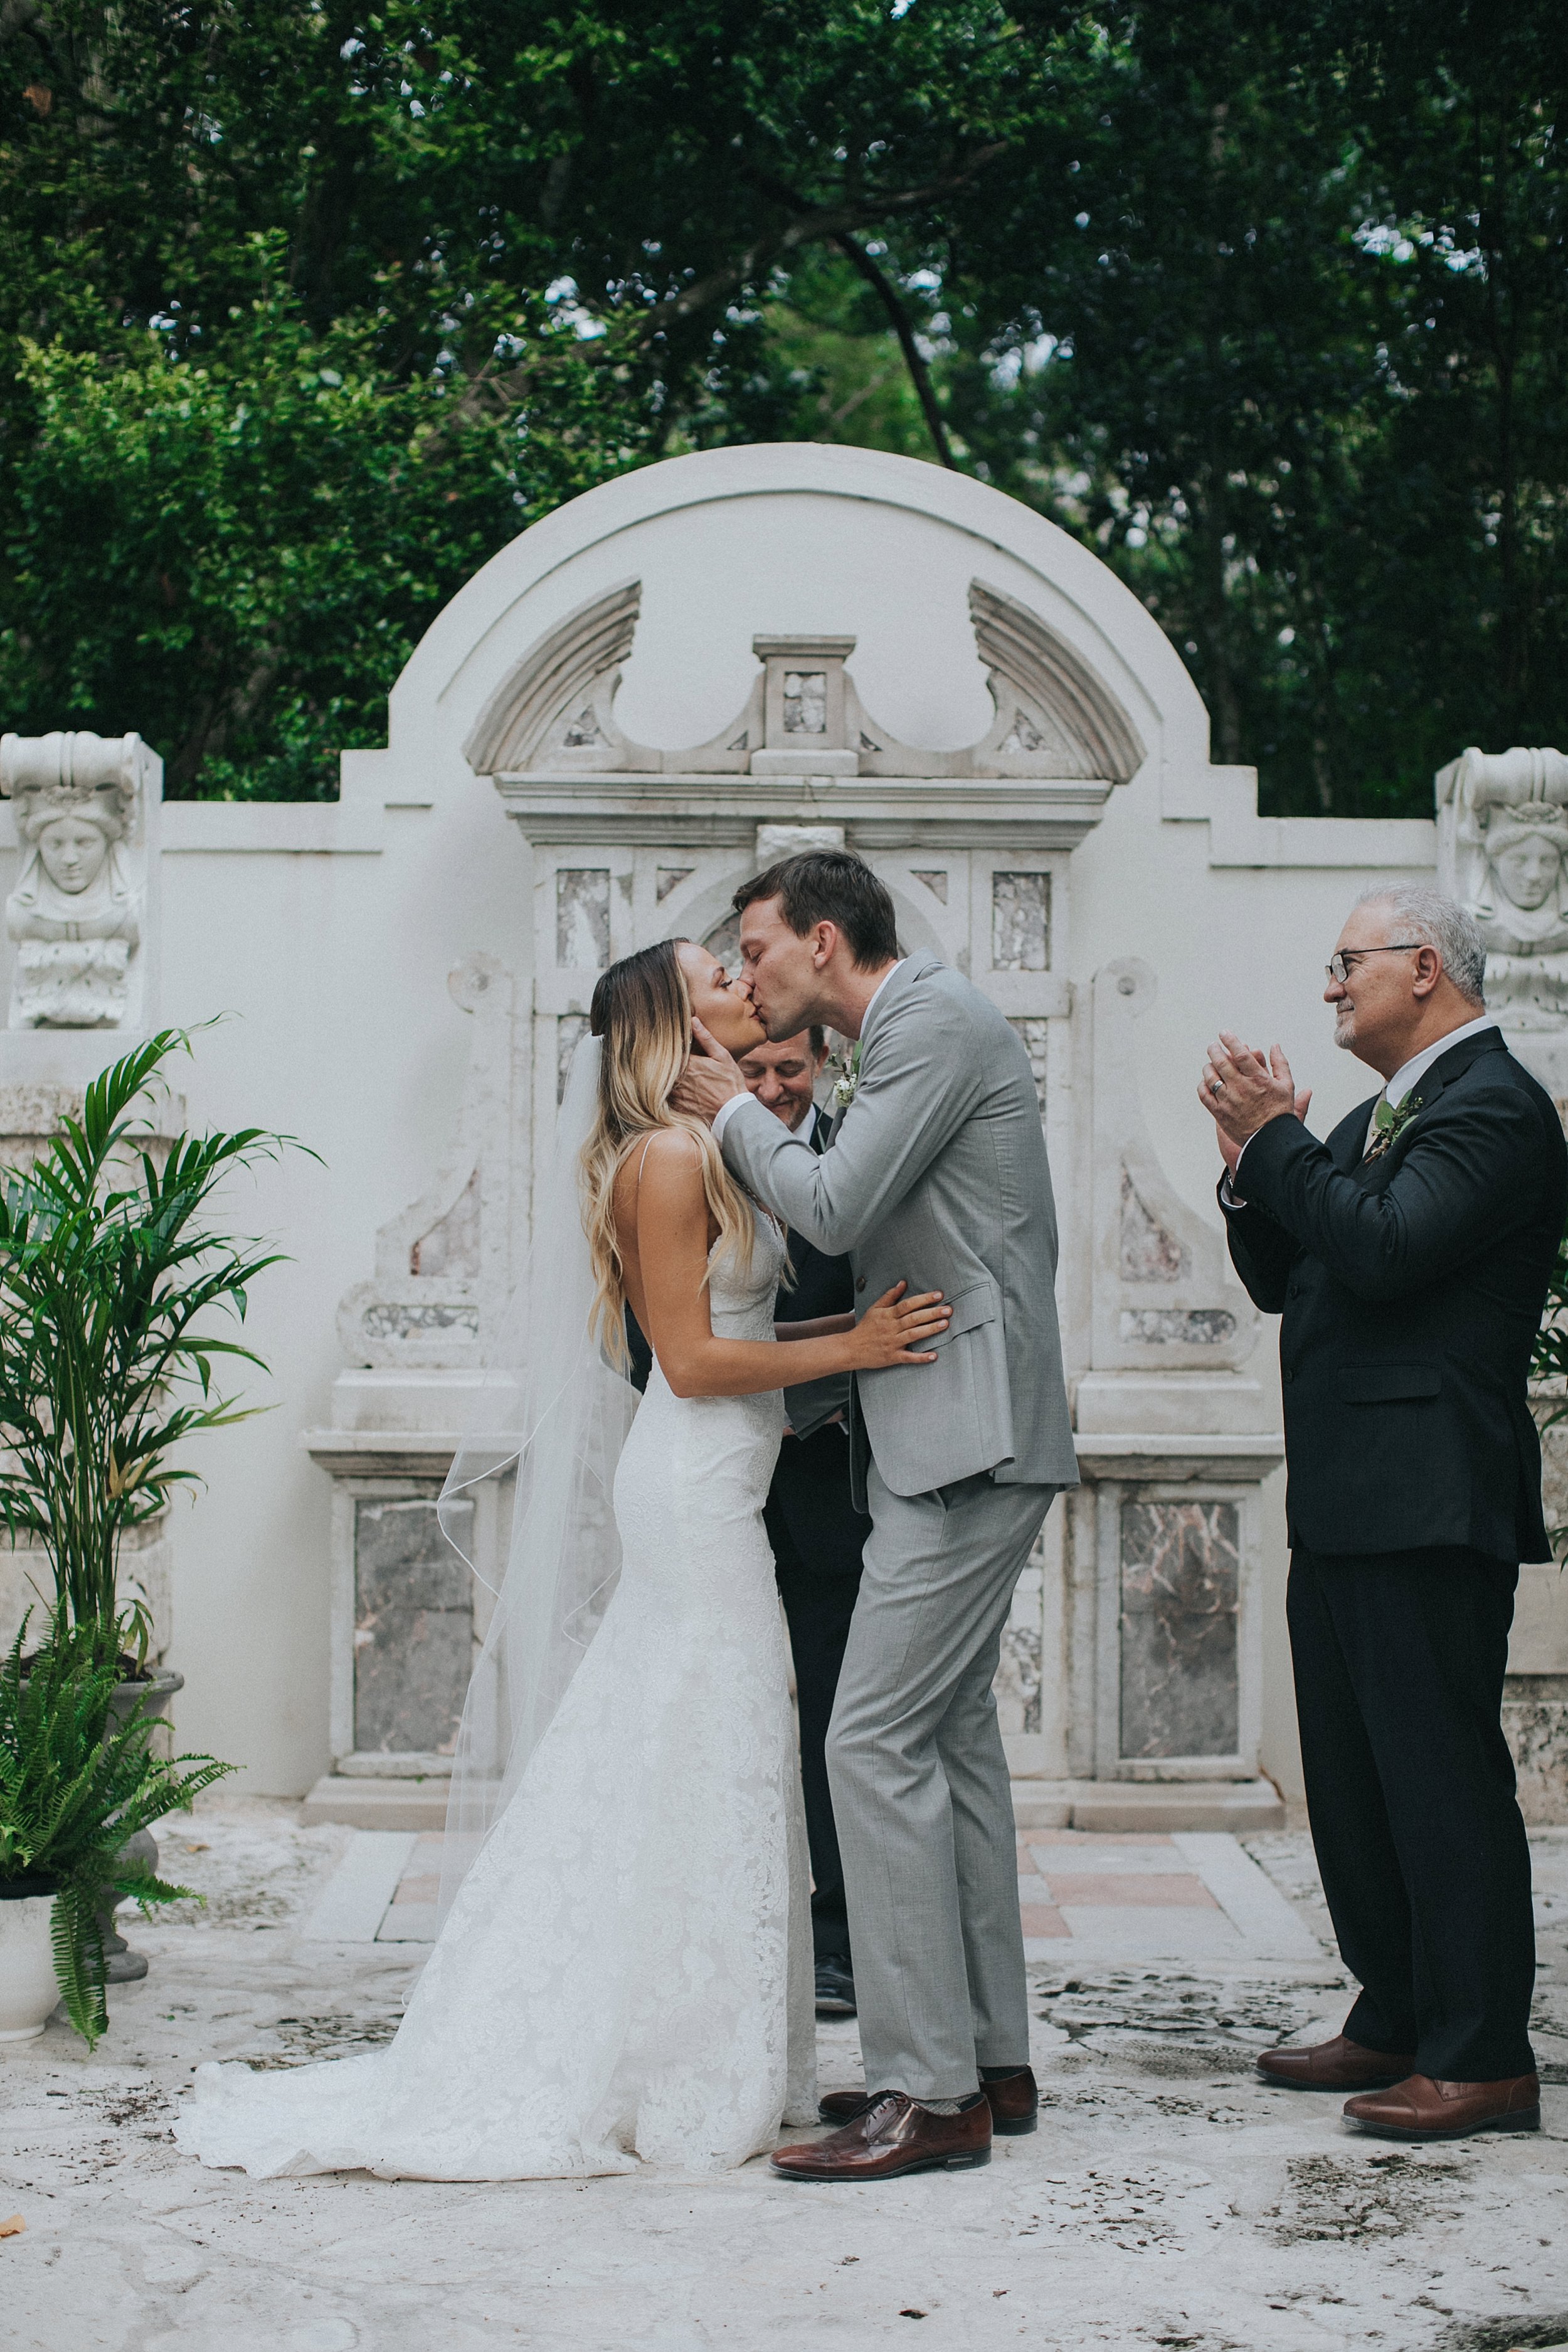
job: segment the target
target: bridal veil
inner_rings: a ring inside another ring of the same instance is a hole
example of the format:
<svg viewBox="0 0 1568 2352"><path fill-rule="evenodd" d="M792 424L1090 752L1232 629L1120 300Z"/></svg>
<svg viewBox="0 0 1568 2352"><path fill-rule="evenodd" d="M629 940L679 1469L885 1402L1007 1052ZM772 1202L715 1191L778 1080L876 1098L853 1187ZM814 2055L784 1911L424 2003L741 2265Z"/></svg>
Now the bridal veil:
<svg viewBox="0 0 1568 2352"><path fill-rule="evenodd" d="M482 1843L514 1793L598 1628L620 1572L621 1554L612 1500L616 1467L639 1401L628 1380L607 1363L589 1328L594 1286L590 1249L582 1220L579 1159L597 1110L601 1045L591 1036L578 1044L559 1112L549 1170L538 1200L528 1269L506 1317L437 1507L442 1530L494 1601L472 1675L455 1747L440 1891L442 1920ZM507 1521L511 1531L498 1575L489 1565L502 1547L476 1540L476 1528Z"/></svg>

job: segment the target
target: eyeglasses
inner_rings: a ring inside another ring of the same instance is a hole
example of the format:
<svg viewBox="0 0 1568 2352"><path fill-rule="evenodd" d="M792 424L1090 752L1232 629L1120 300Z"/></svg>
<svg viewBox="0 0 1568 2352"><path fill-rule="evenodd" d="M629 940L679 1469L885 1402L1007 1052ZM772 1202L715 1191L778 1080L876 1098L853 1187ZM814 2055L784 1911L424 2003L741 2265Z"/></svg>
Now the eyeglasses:
<svg viewBox="0 0 1568 2352"><path fill-rule="evenodd" d="M1347 982L1355 966L1363 957L1372 953L1409 951L1427 942L1396 943L1346 951L1336 951L1325 967L1325 979L1343 986Z"/></svg>

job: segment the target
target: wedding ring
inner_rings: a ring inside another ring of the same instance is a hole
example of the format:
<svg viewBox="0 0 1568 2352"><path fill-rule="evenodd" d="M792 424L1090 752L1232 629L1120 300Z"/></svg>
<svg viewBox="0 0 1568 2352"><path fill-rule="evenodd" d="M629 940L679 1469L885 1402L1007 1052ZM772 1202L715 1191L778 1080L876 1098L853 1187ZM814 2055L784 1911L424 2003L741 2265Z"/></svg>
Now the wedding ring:
<svg viewBox="0 0 1568 2352"><path fill-rule="evenodd" d="M1224 1082L1216 1076L1209 1083L1209 1091L1216 1097L1224 1091Z"/></svg>

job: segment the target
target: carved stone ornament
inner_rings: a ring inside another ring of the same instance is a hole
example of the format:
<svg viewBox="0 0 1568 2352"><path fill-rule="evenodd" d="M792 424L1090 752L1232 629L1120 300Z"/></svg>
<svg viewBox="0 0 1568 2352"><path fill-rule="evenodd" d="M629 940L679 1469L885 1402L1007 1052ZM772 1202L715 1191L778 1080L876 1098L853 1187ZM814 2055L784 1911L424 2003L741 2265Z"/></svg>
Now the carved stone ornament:
<svg viewBox="0 0 1568 2352"><path fill-rule="evenodd" d="M996 711L992 726L978 743L955 751L930 751L903 744L865 711L845 665L856 644L852 636L757 636L752 643L762 669L741 712L712 740L697 746L664 751L633 741L621 731L613 714L622 666L631 653L640 607L641 582L629 581L574 612L528 651L494 692L463 749L476 774L732 774L1128 781L1143 762L1145 751L1129 718L1079 654L1026 606L977 579L969 589L970 620Z"/></svg>
<svg viewBox="0 0 1568 2352"><path fill-rule="evenodd" d="M1487 1004L1507 1032L1568 1032L1568 756L1555 750L1516 748L1492 755L1470 747L1437 775L1438 881L1475 917L1488 948Z"/></svg>
<svg viewBox="0 0 1568 2352"><path fill-rule="evenodd" d="M1179 1198L1164 1172L1141 1110L1133 1024L1155 1002L1155 975L1141 959L1124 957L1102 967L1093 981L1094 1225L1092 1363L1095 1370L1234 1370L1250 1356L1260 1329L1258 1316L1230 1270L1223 1238Z"/></svg>
<svg viewBox="0 0 1568 2352"><path fill-rule="evenodd" d="M474 1021L456 1139L427 1193L377 1232L374 1276L350 1288L339 1308L339 1336L350 1363L371 1368L461 1369L479 1364L493 1319L507 1299L512 1283L510 1186L513 1099L513 981L494 957L476 951L448 975L452 998Z"/></svg>
<svg viewBox="0 0 1568 2352"><path fill-rule="evenodd" d="M37 739L7 734L0 742L0 791L12 800L22 856L17 881L6 902L6 928L16 948L8 1025L14 1029L119 1029L137 1026L141 995L140 959L145 899L144 782L150 756L135 733L110 740L87 732L56 732Z"/></svg>

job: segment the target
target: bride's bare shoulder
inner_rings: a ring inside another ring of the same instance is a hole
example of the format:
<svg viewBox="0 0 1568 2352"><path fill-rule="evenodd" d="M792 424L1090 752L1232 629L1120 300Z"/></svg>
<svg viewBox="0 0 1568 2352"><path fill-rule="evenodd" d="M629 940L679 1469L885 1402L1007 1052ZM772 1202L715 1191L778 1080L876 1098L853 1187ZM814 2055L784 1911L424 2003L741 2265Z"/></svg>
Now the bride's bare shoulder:
<svg viewBox="0 0 1568 2352"><path fill-rule="evenodd" d="M680 1205L702 1191L701 1150L695 1138L682 1128L660 1129L629 1150L615 1181L616 1207L622 1215L645 1199L652 1204Z"/></svg>

